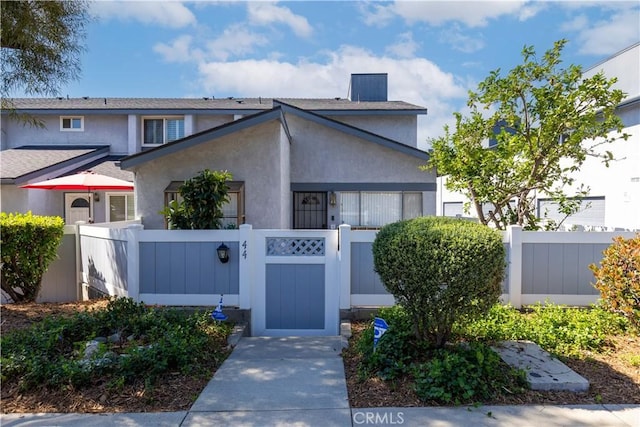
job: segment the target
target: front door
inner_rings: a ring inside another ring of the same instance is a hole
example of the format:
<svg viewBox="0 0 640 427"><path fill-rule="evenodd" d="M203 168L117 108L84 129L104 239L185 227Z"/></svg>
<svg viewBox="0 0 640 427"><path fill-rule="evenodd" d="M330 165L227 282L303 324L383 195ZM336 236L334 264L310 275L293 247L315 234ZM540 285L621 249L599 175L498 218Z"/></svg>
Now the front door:
<svg viewBox="0 0 640 427"><path fill-rule="evenodd" d="M91 194L85 193L65 193L65 223L68 225L72 225L79 221L89 222L90 216L90 205L92 201Z"/></svg>
<svg viewBox="0 0 640 427"><path fill-rule="evenodd" d="M294 199L293 201L294 213L293 229L327 229L327 192L293 192Z"/></svg>

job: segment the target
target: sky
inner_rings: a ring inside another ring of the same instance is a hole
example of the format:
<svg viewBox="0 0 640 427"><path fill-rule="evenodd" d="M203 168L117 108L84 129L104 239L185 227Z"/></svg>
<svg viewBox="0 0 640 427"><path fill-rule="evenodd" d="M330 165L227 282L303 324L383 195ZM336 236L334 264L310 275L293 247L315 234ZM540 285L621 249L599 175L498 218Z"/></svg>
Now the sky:
<svg viewBox="0 0 640 427"><path fill-rule="evenodd" d="M496 69L506 72L522 62L523 46L533 46L540 56L561 38L569 40L562 57L565 64L578 64L586 69L640 40L640 2L608 1L389 1L294 1L290 2L244 1L157 1L96 1L90 5L92 19L87 29L86 50L81 57L81 78L61 88L60 95L74 97L214 97L347 98L351 73L388 73L389 100L400 100L428 108L428 115L419 119L419 148L428 147L427 139L442 136L444 124L453 124L453 112L464 110L469 91Z"/></svg>

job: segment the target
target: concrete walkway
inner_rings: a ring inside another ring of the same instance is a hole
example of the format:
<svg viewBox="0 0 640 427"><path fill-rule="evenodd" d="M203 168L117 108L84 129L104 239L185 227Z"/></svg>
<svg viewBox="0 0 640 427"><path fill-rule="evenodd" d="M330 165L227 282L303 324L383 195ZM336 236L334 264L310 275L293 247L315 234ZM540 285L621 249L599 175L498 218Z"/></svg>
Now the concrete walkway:
<svg viewBox="0 0 640 427"><path fill-rule="evenodd" d="M0 423L3 427L24 426L157 426L161 427L224 426L264 427L269 426L340 426L436 426L440 427L467 426L552 426L600 426L640 427L640 405L518 406L443 407L407 408L349 408L343 363L340 354L342 348L341 337L299 337L271 338L242 338L231 355L223 364L189 411L157 413L100 414L8 414L0 416Z"/></svg>
<svg viewBox="0 0 640 427"><path fill-rule="evenodd" d="M276 425L343 426L350 425L351 421L343 363L340 354L342 349L340 336L332 337L293 337L273 338L259 337L242 339L194 404L184 422L183 426L216 425L248 425L263 426Z"/></svg>

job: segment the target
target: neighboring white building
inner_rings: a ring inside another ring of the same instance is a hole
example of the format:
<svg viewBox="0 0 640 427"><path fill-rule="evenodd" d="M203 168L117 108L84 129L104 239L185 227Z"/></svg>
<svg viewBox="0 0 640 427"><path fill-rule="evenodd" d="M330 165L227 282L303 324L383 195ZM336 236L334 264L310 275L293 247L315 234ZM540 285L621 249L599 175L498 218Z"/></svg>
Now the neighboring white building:
<svg viewBox="0 0 640 427"><path fill-rule="evenodd" d="M583 202L584 209L565 220L564 224L567 228L575 226L582 226L588 229L596 228L640 230L640 43L636 43L584 71L584 77L591 77L602 70L608 78L617 77L618 81L614 87L626 93L626 97L618 107L617 113L624 123L624 132L630 135L626 141L622 140L599 147L603 151L611 151L616 159L607 167L597 158L588 158L578 172L574 174L576 185L583 184L590 189L589 196ZM447 216L460 216L476 217L475 210L472 206L469 213L463 212L463 204L468 201L461 194L448 191L444 185L446 177L438 177L437 182L437 214ZM555 211L552 203L541 194L537 198L538 217L543 217L547 211L547 217L553 219L562 219Z"/></svg>

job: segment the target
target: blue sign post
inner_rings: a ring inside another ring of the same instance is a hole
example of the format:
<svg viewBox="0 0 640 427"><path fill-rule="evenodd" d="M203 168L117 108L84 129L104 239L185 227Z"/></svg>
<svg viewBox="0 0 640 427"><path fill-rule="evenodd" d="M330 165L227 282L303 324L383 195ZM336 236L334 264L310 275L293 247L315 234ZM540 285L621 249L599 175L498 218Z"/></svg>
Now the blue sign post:
<svg viewBox="0 0 640 427"><path fill-rule="evenodd" d="M388 325L385 320L381 318L375 317L374 320L374 352L375 352L378 341L387 330L388 329Z"/></svg>

